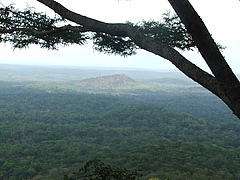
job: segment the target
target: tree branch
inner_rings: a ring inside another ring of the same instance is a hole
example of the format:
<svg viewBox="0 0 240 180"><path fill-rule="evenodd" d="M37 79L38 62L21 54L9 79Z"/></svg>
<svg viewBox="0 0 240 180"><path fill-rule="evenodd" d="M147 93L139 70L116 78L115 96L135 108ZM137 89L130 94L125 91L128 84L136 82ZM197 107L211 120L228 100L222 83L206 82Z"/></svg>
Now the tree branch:
<svg viewBox="0 0 240 180"><path fill-rule="evenodd" d="M57 33L66 31L83 32L89 32L90 30L84 27L78 26L74 26L68 25L66 26L58 27L58 28L51 30L40 31L29 28L18 28L4 29L0 28L0 33L5 33L22 32L28 32L32 33L37 36L42 36L49 35Z"/></svg>
<svg viewBox="0 0 240 180"><path fill-rule="evenodd" d="M168 60L173 63L176 67L186 75L203 86L222 99L226 102L228 102L228 99L221 90L219 82L211 75L199 68L189 61L174 49L158 41L153 38L147 37L142 33L132 26L125 24L116 23L114 24L101 22L76 13L69 10L53 0L37 0L50 8L57 13L63 17L84 27L94 32L101 32L113 35L128 37L141 48L148 51L160 56Z"/></svg>
<svg viewBox="0 0 240 180"><path fill-rule="evenodd" d="M212 72L219 81L225 88L227 87L231 87L239 84L239 82L237 78L234 74L219 50L218 46L217 45L214 41L212 37L204 23L195 10L189 2L188 0L168 0L182 21L185 25L188 31L192 36L195 43L198 48L198 49L202 56L205 60Z"/></svg>

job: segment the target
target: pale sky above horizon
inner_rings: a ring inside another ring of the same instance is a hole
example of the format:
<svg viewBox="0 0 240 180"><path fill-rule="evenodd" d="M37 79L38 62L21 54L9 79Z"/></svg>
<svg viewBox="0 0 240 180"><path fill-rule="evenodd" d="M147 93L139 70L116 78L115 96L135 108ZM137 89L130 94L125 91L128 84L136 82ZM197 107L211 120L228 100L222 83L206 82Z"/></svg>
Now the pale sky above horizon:
<svg viewBox="0 0 240 180"><path fill-rule="evenodd" d="M85 66L98 67L121 67L134 68L157 69L176 69L169 61L145 51L141 50L137 52L137 55L125 58L119 56L100 54L97 52L93 52L90 44L83 46L74 45L66 47L60 47L58 51L49 51L35 46L31 46L27 49L18 50L18 49L13 50L8 44L1 43L0 46L1 57L0 55L0 64L20 64L43 65ZM190 1L205 23L216 42L217 42L227 47L227 49L222 52L234 72L240 73L240 61L239 57L240 47L239 23L240 15L240 0L190 0ZM123 0L73 0L69 1L63 0L56 0L71 10L81 14L101 21L110 22L123 22L130 21L135 23L141 21L142 19L149 20L149 19L160 20L162 14L169 10L173 11L167 0L133 0L129 1ZM48 8L42 5L35 0L22 0L21 2L14 0L0 0L1 4L8 5L15 2L16 7L23 7L27 4L30 6L35 7L37 11L53 14ZM191 61L205 70L209 70L197 50L196 52L181 52Z"/></svg>

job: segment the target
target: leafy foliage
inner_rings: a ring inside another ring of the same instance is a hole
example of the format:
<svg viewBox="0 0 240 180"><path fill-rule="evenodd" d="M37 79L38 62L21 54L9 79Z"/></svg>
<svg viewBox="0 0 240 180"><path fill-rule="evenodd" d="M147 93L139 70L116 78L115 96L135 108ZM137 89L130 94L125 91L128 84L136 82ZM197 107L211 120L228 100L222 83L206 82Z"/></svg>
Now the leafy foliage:
<svg viewBox="0 0 240 180"><path fill-rule="evenodd" d="M62 44L62 45L77 44L82 45L88 38L88 36L83 34L83 33L71 31L72 30L65 31L55 31L60 28L56 25L65 22L64 18L58 17L51 18L45 14L36 12L31 8L27 8L22 11L15 9L12 5L4 8L0 8L0 31L3 31L0 34L0 42L8 42L12 44L14 48L27 48L30 44L34 44L38 45L42 48L53 49L57 49L57 45ZM47 34L39 34L36 32L45 32L55 30L54 33Z"/></svg>
<svg viewBox="0 0 240 180"><path fill-rule="evenodd" d="M85 167L80 168L78 172L73 173L71 177L71 175L66 175L64 176L64 180L117 180L137 180L143 175L137 171L130 171L124 168L120 168L118 167L114 168L109 165L105 165L104 163L99 160L93 160L88 162L83 166Z"/></svg>
<svg viewBox="0 0 240 180"><path fill-rule="evenodd" d="M184 25L181 21L177 15L171 16L170 12L168 12L163 14L163 20L160 22L152 20L150 21L146 21L144 20L140 23L135 24L128 22L127 23L135 27L147 36L151 37L157 40L174 48L178 48L182 50L192 50L195 46L194 42L191 36L187 31ZM93 37L94 43L94 48L95 50L109 54L118 54L124 56L135 55L138 48L130 39L122 37L113 36L106 34L98 33Z"/></svg>
<svg viewBox="0 0 240 180"><path fill-rule="evenodd" d="M187 31L184 25L181 21L179 17L176 15L171 16L170 12L168 12L163 14L163 20L159 22L155 21L144 21L135 25L135 27L136 27L147 36L152 37L161 42L170 46L174 48L178 48L182 50L190 50L195 47L194 41L193 40L191 36Z"/></svg>
<svg viewBox="0 0 240 180"><path fill-rule="evenodd" d="M136 54L137 46L129 38L118 36L113 36L108 34L97 32L99 33L87 33L86 31L82 32L79 30L71 30L69 29L63 30L65 26L60 26L67 23L64 18L56 16L52 18L43 13L37 13L31 8L27 8L22 11L15 9L11 4L11 6L0 8L0 42L10 42L14 48L25 48L32 44L38 45L42 48L52 49L53 50L58 48L58 45L62 45L77 44L82 45L89 39L93 40L94 50L109 54L117 54L123 56L127 56ZM164 13L162 22L150 21L145 21L137 24L127 23L137 28L147 36L155 38L155 39L172 47L184 50L188 50L195 46L190 35L187 32L184 26L176 15L170 17L170 13Z"/></svg>
<svg viewBox="0 0 240 180"><path fill-rule="evenodd" d="M107 34L101 33L97 33L93 38L94 45L94 49L100 52L102 52L108 54L118 54L122 56L127 56L136 54L135 50L137 49L137 46L128 38L116 36L112 36Z"/></svg>

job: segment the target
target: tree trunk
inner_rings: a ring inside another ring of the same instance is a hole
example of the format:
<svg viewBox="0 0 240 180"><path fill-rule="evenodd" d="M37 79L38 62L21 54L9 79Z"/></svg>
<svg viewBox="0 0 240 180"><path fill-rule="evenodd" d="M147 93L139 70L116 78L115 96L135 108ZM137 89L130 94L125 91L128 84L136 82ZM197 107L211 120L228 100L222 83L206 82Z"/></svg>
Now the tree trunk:
<svg viewBox="0 0 240 180"><path fill-rule="evenodd" d="M188 0L168 0L182 21L185 25L188 31L191 35L199 51L220 84L221 88L224 93L228 98L230 102L226 103L240 119L240 86L239 82L237 78L229 66L219 50L217 46L206 27L204 23L197 13Z"/></svg>
<svg viewBox="0 0 240 180"><path fill-rule="evenodd" d="M183 22L188 22L194 23L189 27L192 27L189 33L193 36L193 38L196 43L199 50L207 62L215 77L199 68L189 61L174 49L150 37L147 37L132 26L125 24L114 24L106 23L89 18L76 13L69 10L53 0L37 0L50 8L63 17L84 27L93 32L100 32L120 36L128 37L137 45L141 48L160 56L170 61L181 71L186 75L222 99L233 111L240 119L240 89L239 82L222 56L207 30L204 24L191 6L189 3L187 7L183 6L189 2L186 0L169 0L176 11L179 9L181 16L183 16ZM184 12L190 10L191 10L190 15L195 14L192 18L186 18L190 14ZM198 26L197 21L202 31L198 32ZM196 23L191 22L196 20Z"/></svg>

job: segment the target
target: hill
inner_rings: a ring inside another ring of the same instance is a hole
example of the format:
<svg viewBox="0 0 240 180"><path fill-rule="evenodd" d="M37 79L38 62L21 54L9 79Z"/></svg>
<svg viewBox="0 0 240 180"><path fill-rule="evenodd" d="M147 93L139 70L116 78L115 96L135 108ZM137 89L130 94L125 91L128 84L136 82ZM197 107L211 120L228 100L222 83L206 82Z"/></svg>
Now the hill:
<svg viewBox="0 0 240 180"><path fill-rule="evenodd" d="M142 85L131 78L123 74L116 74L114 75L107 75L94 78L85 79L74 83L75 86L76 84L78 88L88 90L94 90L113 89L127 89L138 88Z"/></svg>

